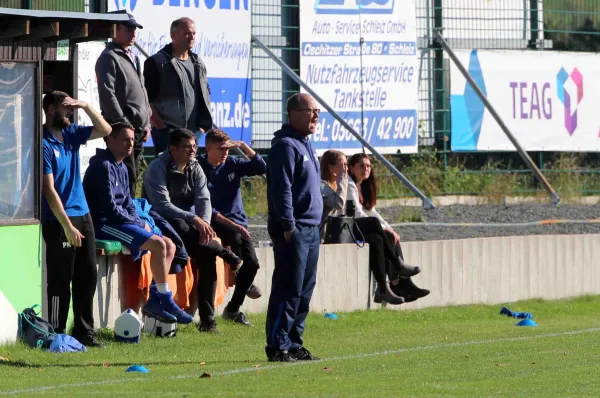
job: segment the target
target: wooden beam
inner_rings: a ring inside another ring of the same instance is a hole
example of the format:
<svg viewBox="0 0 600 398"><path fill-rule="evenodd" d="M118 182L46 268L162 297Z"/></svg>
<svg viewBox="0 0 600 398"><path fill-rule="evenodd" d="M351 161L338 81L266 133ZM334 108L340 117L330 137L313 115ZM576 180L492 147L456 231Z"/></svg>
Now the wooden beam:
<svg viewBox="0 0 600 398"><path fill-rule="evenodd" d="M0 22L3 26L0 32L0 39L20 37L25 36L30 34L30 19L16 19L10 20L2 19Z"/></svg>
<svg viewBox="0 0 600 398"><path fill-rule="evenodd" d="M57 38L60 34L60 25L58 21L47 21L41 20L39 21L32 21L30 29L30 33L27 39L36 40L44 40L50 38Z"/></svg>
<svg viewBox="0 0 600 398"><path fill-rule="evenodd" d="M116 32L116 24L112 23L104 24L92 24L90 23L88 27L88 36L74 39L73 38L72 42L77 43L81 42L102 40L111 39L115 38Z"/></svg>
<svg viewBox="0 0 600 398"><path fill-rule="evenodd" d="M89 27L87 22L79 20L73 20L69 21L62 21L60 25L60 34L57 36L48 37L44 40L48 41L69 40L74 40L83 38L87 38L89 33Z"/></svg>

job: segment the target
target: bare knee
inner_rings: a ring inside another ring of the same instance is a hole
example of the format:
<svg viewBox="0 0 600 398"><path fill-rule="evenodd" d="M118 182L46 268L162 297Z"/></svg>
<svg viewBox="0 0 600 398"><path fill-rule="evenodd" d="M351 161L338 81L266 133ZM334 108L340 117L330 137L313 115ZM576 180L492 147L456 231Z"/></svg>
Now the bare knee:
<svg viewBox="0 0 600 398"><path fill-rule="evenodd" d="M167 237L163 237L162 240L163 240L165 244L166 252L167 256L171 256L175 254L176 248L176 247L172 240Z"/></svg>
<svg viewBox="0 0 600 398"><path fill-rule="evenodd" d="M146 241L142 247L142 249L147 250L148 250L152 253L156 253L158 254L165 255L166 253L166 244L161 237L157 236L158 235L154 235Z"/></svg>

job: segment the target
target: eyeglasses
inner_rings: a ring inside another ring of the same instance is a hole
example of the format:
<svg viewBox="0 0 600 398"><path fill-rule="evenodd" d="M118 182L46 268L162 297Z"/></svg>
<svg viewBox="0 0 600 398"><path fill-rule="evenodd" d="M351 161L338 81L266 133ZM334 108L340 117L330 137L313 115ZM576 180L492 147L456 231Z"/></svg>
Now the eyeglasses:
<svg viewBox="0 0 600 398"><path fill-rule="evenodd" d="M321 110L319 109L303 108L299 108L301 109L293 109L296 111L308 111L311 116L319 115Z"/></svg>
<svg viewBox="0 0 600 398"><path fill-rule="evenodd" d="M197 145L195 144L188 144L186 145L180 145L181 148L183 148L188 151L193 150L197 150Z"/></svg>

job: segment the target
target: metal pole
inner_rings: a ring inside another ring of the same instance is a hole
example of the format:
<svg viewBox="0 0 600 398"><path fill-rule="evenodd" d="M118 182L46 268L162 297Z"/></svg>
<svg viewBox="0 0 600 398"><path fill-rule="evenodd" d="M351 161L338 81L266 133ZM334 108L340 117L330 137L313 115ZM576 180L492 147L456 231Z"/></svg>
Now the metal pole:
<svg viewBox="0 0 600 398"><path fill-rule="evenodd" d="M500 116L465 68L448 44L439 30L434 33L438 41L462 74L476 93L487 109L514 146L521 157L532 171L537 179L545 188L551 197L552 203L556 205L560 202L560 198L542 172L538 168L535 163L512 134Z"/></svg>
<svg viewBox="0 0 600 398"><path fill-rule="evenodd" d="M395 176L401 180L403 184L422 200L424 209L434 209L435 207L431 200L425 195L392 164L373 147L359 134L333 109L315 92L290 68L280 59L264 44L253 34L252 39L273 61L277 63L288 76L308 92L312 96L345 128L363 145L372 152L374 156L384 164Z"/></svg>

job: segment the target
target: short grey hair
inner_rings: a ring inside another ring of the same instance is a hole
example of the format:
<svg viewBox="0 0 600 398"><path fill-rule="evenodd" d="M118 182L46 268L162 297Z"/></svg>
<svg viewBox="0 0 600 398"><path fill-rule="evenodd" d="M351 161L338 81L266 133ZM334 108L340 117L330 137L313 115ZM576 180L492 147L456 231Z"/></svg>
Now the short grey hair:
<svg viewBox="0 0 600 398"><path fill-rule="evenodd" d="M186 17L182 17L172 22L170 29L170 32L173 33L177 31L179 29L186 24L190 23L195 25L195 22L190 18Z"/></svg>
<svg viewBox="0 0 600 398"><path fill-rule="evenodd" d="M304 100L305 101L310 97L309 94L303 93L295 93L288 98L286 105L286 110L288 114L293 110L299 109L302 105Z"/></svg>

